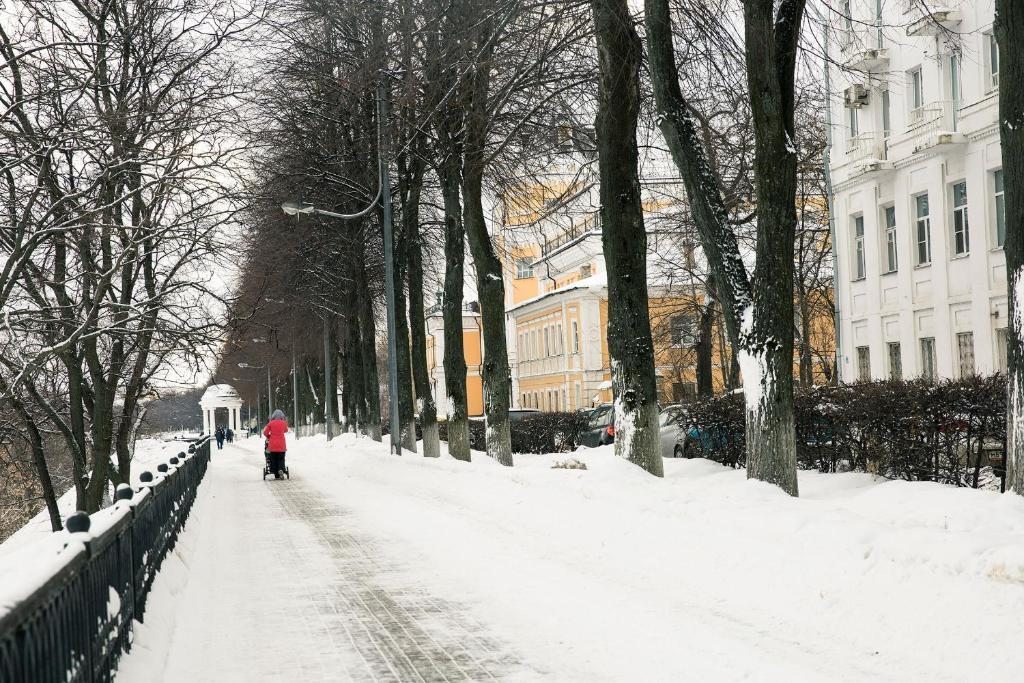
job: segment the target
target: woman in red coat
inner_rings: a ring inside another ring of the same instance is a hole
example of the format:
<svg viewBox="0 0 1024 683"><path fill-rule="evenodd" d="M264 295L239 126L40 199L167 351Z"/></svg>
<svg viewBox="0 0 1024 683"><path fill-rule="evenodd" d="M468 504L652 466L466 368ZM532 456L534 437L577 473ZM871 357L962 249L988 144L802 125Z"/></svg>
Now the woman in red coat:
<svg viewBox="0 0 1024 683"><path fill-rule="evenodd" d="M285 435L288 431L288 425L283 411L279 409L274 411L269 422L264 429L263 433L267 440L271 468L276 478L281 478L286 450L286 440Z"/></svg>

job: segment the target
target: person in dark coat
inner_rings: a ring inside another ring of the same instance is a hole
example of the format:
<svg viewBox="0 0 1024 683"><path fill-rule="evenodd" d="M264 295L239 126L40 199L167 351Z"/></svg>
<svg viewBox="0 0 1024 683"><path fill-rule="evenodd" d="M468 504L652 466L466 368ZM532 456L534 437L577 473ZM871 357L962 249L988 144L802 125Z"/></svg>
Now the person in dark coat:
<svg viewBox="0 0 1024 683"><path fill-rule="evenodd" d="M276 478L281 478L286 452L286 441L285 434L289 431L285 415L281 409L274 411L269 422L263 430L263 435L267 438L268 451L270 458L270 467Z"/></svg>
<svg viewBox="0 0 1024 683"><path fill-rule="evenodd" d="M224 428L218 427L215 432L215 437L217 444L217 449L222 449L225 437Z"/></svg>
<svg viewBox="0 0 1024 683"><path fill-rule="evenodd" d="M233 440L234 434L233 430L229 427L228 429L227 427L225 434L227 443L233 443Z"/></svg>

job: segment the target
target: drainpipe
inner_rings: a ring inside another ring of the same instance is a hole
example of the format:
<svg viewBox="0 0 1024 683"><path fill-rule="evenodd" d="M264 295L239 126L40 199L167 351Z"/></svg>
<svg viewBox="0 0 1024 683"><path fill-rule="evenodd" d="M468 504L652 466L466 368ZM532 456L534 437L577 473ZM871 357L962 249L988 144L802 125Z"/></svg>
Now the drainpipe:
<svg viewBox="0 0 1024 683"><path fill-rule="evenodd" d="M842 372L842 360L840 338L841 315L839 285L839 262L838 257L839 249L836 236L835 207L835 201L830 168L830 161L833 139L831 107L831 71L829 45L830 32L826 21L824 39L825 67L824 78L826 106L826 144L823 154L823 166L827 197L829 217L829 230L833 256L833 289L835 350L834 377L837 384L841 382Z"/></svg>

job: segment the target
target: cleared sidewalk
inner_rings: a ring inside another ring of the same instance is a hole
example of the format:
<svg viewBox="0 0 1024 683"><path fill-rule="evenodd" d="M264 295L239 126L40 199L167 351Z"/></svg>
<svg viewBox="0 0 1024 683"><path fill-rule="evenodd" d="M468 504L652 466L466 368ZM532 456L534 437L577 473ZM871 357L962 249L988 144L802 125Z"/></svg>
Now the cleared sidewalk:
<svg viewBox="0 0 1024 683"><path fill-rule="evenodd" d="M262 482L260 440L249 438L217 451L180 545L158 576L146 621L120 671L117 681L453 681L543 677L543 673L528 667L461 606L435 598L415 580L415 572L381 555L355 515L324 498L303 480L301 441L289 463L293 479Z"/></svg>

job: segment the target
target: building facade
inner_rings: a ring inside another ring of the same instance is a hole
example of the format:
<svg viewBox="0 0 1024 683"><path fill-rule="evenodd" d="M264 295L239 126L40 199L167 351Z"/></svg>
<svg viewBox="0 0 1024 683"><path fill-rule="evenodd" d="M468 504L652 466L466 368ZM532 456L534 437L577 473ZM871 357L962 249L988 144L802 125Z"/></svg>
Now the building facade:
<svg viewBox="0 0 1024 683"><path fill-rule="evenodd" d="M833 92L830 102L832 142L830 161L836 241L841 379L846 382L882 378L955 378L1005 369L1007 315L1001 163L998 130L999 61L992 30L993 4L990 0L975 3L865 2L845 2L830 51L832 58Z"/></svg>
<svg viewBox="0 0 1024 683"><path fill-rule="evenodd" d="M478 417L483 415L484 411L481 365L483 358L483 349L480 316L471 303L463 313L463 337L464 355L467 368L466 386L467 404L467 413L469 417ZM428 313L426 320L426 352L432 392L439 416L444 417L448 416L448 401L443 360L445 345L443 317L440 308L436 307Z"/></svg>

